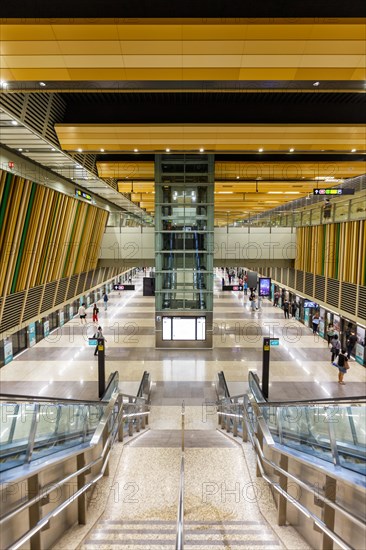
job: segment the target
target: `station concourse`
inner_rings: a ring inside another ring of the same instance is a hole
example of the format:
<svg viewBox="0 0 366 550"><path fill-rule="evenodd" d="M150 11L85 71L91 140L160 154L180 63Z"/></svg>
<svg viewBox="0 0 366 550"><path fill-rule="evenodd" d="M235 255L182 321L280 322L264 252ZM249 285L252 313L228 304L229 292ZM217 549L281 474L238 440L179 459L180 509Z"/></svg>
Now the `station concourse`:
<svg viewBox="0 0 366 550"><path fill-rule="evenodd" d="M55 5L42 1L2 5L0 111L0 315L1 427L0 434L1 548L44 550L135 548L364 549L366 507L366 129L366 10L363 2L274 3L206 2L172 4L163 0L124 5L105 0L102 7L94 1Z"/></svg>

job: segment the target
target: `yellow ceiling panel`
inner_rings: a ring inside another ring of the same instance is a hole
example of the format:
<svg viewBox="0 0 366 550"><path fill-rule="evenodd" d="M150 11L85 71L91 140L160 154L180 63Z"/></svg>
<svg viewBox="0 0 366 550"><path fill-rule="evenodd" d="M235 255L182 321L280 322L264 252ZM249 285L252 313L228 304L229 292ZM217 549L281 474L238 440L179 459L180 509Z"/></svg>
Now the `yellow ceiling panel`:
<svg viewBox="0 0 366 550"><path fill-rule="evenodd" d="M126 71L126 80L141 80L145 81L150 80L182 80L183 76L183 71L179 68L168 69L162 68L157 71L156 69L152 68L147 69L143 69L128 68Z"/></svg>
<svg viewBox="0 0 366 550"><path fill-rule="evenodd" d="M82 25L78 24L55 24L51 26L56 39L61 41L64 40L119 40L118 31L116 25L111 24L107 25L99 24L86 24Z"/></svg>
<svg viewBox="0 0 366 550"><path fill-rule="evenodd" d="M13 79L19 81L60 81L68 81L73 79L68 70L61 68L57 69L49 68L16 68L12 69Z"/></svg>
<svg viewBox="0 0 366 550"><path fill-rule="evenodd" d="M296 77L297 69L295 68L277 68L266 67L262 68L240 68L238 80L300 80Z"/></svg>
<svg viewBox="0 0 366 550"><path fill-rule="evenodd" d="M122 68L104 68L98 67L97 69L93 68L83 69L78 68L73 69L69 68L70 79L80 81L85 81L89 80L93 81L98 80L124 80L128 79L126 76L126 71Z"/></svg>
<svg viewBox="0 0 366 550"><path fill-rule="evenodd" d="M120 53L119 55L64 55L63 58L66 66L70 68L93 68L96 72L100 68L106 69L111 68L118 68L116 69L124 68L125 65L123 57Z"/></svg>
<svg viewBox="0 0 366 550"><path fill-rule="evenodd" d="M124 55L123 57L124 63L126 68L169 68L173 69L182 67L182 55Z"/></svg>
<svg viewBox="0 0 366 550"><path fill-rule="evenodd" d="M182 25L178 24L163 25L155 24L149 24L147 19L146 24L140 25L116 25L118 36L120 40L130 40L134 41L141 40L182 40Z"/></svg>
<svg viewBox="0 0 366 550"><path fill-rule="evenodd" d="M200 40L182 41L182 53L185 55L229 55L242 54L243 52L245 42L242 40L210 40L204 41Z"/></svg>
<svg viewBox="0 0 366 550"><path fill-rule="evenodd" d="M59 45L56 41L52 40L46 40L42 41L38 40L31 41L29 40L7 41L2 40L0 43L0 50L2 55L22 56L23 55L42 55L46 54L51 55L59 55L61 51Z"/></svg>
<svg viewBox="0 0 366 550"><path fill-rule="evenodd" d="M236 68L225 68L221 67L216 69L212 68L191 68L183 70L183 76L184 80L197 80L201 81L208 80L238 80L240 72L240 69Z"/></svg>
<svg viewBox="0 0 366 550"><path fill-rule="evenodd" d="M12 68L53 68L51 69L59 68L63 68L66 66L63 57L59 55L26 55L22 56L4 56L4 59L8 66Z"/></svg>
<svg viewBox="0 0 366 550"><path fill-rule="evenodd" d="M350 78L350 80L366 80L366 67L362 67L364 68L358 68L354 70Z"/></svg>
<svg viewBox="0 0 366 550"><path fill-rule="evenodd" d="M4 24L0 24L0 32L1 40L18 41L30 40L31 41L51 41L55 40L55 35L51 26L52 25L40 25Z"/></svg>
<svg viewBox="0 0 366 550"><path fill-rule="evenodd" d="M119 41L115 40L102 40L98 41L94 40L85 41L79 40L72 40L68 41L58 41L58 45L59 49L63 55L75 55L76 53L79 55L97 55L101 56L116 55L121 55L121 46Z"/></svg>
<svg viewBox="0 0 366 550"><path fill-rule="evenodd" d="M180 41L176 41L170 40L171 41L155 40L143 40L139 41L135 40L128 41L127 39L119 42L121 50L124 55L167 55L165 54L174 55L181 55L183 52L183 48L184 44Z"/></svg>
<svg viewBox="0 0 366 550"><path fill-rule="evenodd" d="M304 43L304 48L303 53L307 55L365 55L365 40L310 40Z"/></svg>
<svg viewBox="0 0 366 550"><path fill-rule="evenodd" d="M0 79L3 81L11 81L15 79L15 78L12 72L8 69L4 67L0 67Z"/></svg>
<svg viewBox="0 0 366 550"><path fill-rule="evenodd" d="M317 68L301 68L297 69L294 79L295 80L351 80L354 72L354 68L333 68L319 67Z"/></svg>

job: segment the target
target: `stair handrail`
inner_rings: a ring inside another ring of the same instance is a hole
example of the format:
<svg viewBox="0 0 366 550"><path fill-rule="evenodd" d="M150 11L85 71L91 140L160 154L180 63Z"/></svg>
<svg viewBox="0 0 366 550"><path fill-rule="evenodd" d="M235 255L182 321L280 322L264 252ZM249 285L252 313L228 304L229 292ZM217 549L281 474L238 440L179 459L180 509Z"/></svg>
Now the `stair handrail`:
<svg viewBox="0 0 366 550"><path fill-rule="evenodd" d="M185 404L183 400L182 404L181 419L181 431L182 435L181 444L181 453L180 476L180 484L178 504L177 519L177 526L176 543L175 550L184 550L184 463L185 441L184 437L185 423Z"/></svg>

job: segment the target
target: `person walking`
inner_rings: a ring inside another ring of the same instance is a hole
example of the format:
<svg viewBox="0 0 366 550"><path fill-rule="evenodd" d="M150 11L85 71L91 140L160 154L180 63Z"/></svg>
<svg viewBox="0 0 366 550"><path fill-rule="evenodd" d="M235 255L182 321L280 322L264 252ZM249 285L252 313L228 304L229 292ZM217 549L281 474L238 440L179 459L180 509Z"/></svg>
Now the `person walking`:
<svg viewBox="0 0 366 550"><path fill-rule="evenodd" d="M256 297L254 292L252 289L250 296L249 295L249 300L251 303L251 310L253 313L256 309Z"/></svg>
<svg viewBox="0 0 366 550"><path fill-rule="evenodd" d="M312 318L312 326L314 336L316 334L317 334L319 326L320 320L319 312L316 312L314 316Z"/></svg>
<svg viewBox="0 0 366 550"><path fill-rule="evenodd" d="M98 322L98 318L99 308L98 308L96 303L95 302L93 307L92 314L92 321L94 322Z"/></svg>
<svg viewBox="0 0 366 550"><path fill-rule="evenodd" d="M284 313L284 317L289 319L289 309L290 305L287 299L286 298L283 304Z"/></svg>
<svg viewBox="0 0 366 550"><path fill-rule="evenodd" d="M106 342L106 338L105 340L102 330L102 327L100 326L99 325L97 331L94 335L94 338L97 339L103 338L104 340L104 342ZM96 356L98 353L98 342L95 348L94 356Z"/></svg>
<svg viewBox="0 0 366 550"><path fill-rule="evenodd" d="M109 301L107 293L105 292L103 295L104 308L106 312L108 305L108 299Z"/></svg>
<svg viewBox="0 0 366 550"><path fill-rule="evenodd" d="M335 334L332 339L331 342L331 350L330 348L331 354L331 362L332 364L337 356L338 358L339 353L341 349L341 345L337 334Z"/></svg>
<svg viewBox="0 0 366 550"><path fill-rule="evenodd" d="M347 353L348 359L350 359L355 345L357 341L357 337L355 333L356 332L351 332L351 333L346 343L347 347Z"/></svg>
<svg viewBox="0 0 366 550"><path fill-rule="evenodd" d="M339 371L338 374L338 383L345 386L345 382L343 380L344 375L350 367L348 363L348 358L346 353L346 349L343 348L339 354L338 357L337 366Z"/></svg>
<svg viewBox="0 0 366 550"><path fill-rule="evenodd" d="M333 324L331 322L328 326L327 330L327 334L328 344L330 345L332 338L335 336L336 332Z"/></svg>
<svg viewBox="0 0 366 550"><path fill-rule="evenodd" d="M296 318L297 305L296 301L293 301L291 305L291 312L292 318Z"/></svg>
<svg viewBox="0 0 366 550"><path fill-rule="evenodd" d="M248 284L246 280L245 279L243 287L244 291L244 295L247 295L248 288Z"/></svg>
<svg viewBox="0 0 366 550"><path fill-rule="evenodd" d="M83 303L82 304L79 308L78 312L80 319L81 326L83 324L83 320L85 325L86 323L86 305L87 304Z"/></svg>
<svg viewBox="0 0 366 550"><path fill-rule="evenodd" d="M273 306L275 307L279 306L278 305L280 294L277 290L274 294L274 299Z"/></svg>

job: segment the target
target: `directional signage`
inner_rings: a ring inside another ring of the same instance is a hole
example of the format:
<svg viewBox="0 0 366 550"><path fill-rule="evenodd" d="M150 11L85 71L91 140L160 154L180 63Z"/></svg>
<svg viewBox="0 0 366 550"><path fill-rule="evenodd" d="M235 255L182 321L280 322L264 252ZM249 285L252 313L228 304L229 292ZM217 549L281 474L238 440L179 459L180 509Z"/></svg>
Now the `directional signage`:
<svg viewBox="0 0 366 550"><path fill-rule="evenodd" d="M270 346L279 346L279 339L277 338L271 338L270 341Z"/></svg>
<svg viewBox="0 0 366 550"><path fill-rule="evenodd" d="M127 284L116 284L118 285L114 285L113 288L116 291L122 291L135 290L135 285Z"/></svg>
<svg viewBox="0 0 366 550"><path fill-rule="evenodd" d="M243 285L224 285L223 287L222 285L222 290L225 291L242 291L243 289Z"/></svg>
<svg viewBox="0 0 366 550"><path fill-rule="evenodd" d="M335 196L342 195L353 195L354 193L354 189L341 189L339 188L335 189L327 188L329 189L322 188L320 189L313 189L313 194L316 195L331 195Z"/></svg>
<svg viewBox="0 0 366 550"><path fill-rule="evenodd" d="M75 189L75 195L80 198L82 198L89 201L92 201L92 196L88 193L79 189Z"/></svg>

